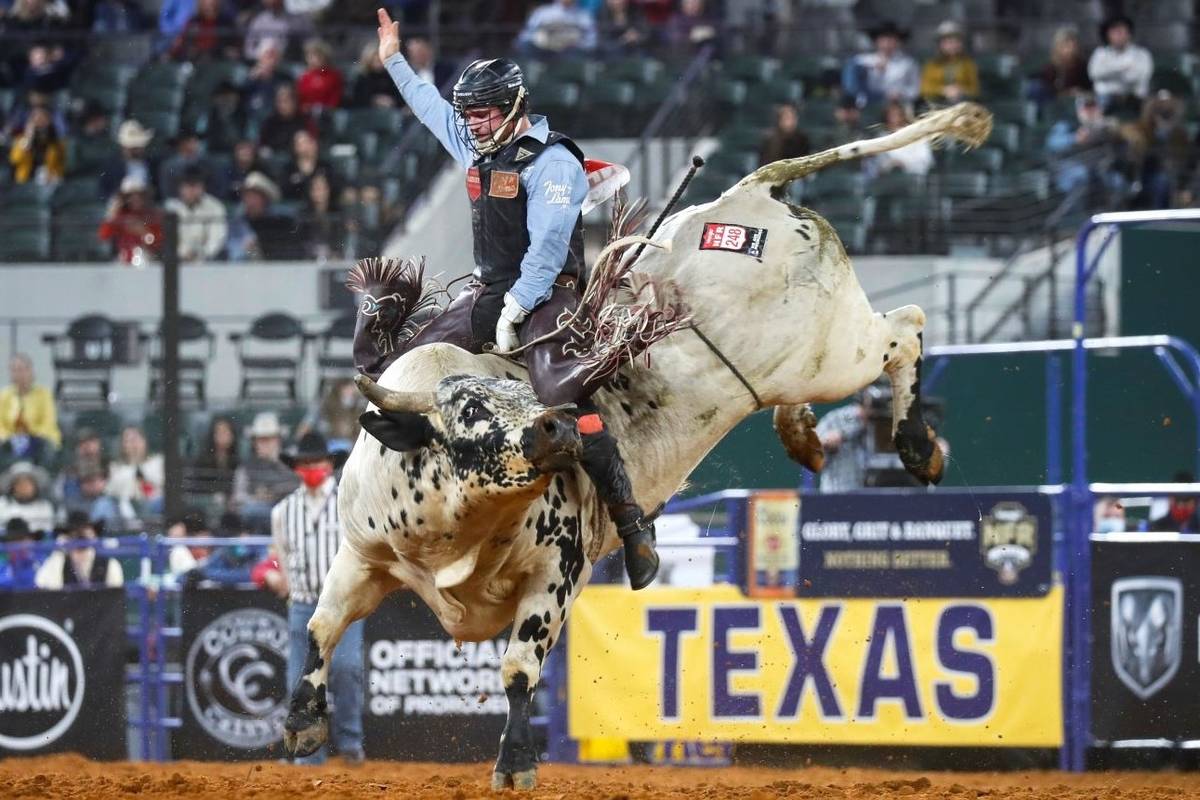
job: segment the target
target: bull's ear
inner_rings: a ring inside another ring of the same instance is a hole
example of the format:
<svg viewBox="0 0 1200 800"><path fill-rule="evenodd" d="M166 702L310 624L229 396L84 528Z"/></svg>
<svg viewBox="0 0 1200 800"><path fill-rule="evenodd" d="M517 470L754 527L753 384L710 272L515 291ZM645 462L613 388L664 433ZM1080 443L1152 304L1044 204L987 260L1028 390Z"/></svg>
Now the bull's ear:
<svg viewBox="0 0 1200 800"><path fill-rule="evenodd" d="M432 443L436 433L434 428L425 415L412 412L389 412L369 411L359 415L360 426L389 449L402 452L419 449Z"/></svg>

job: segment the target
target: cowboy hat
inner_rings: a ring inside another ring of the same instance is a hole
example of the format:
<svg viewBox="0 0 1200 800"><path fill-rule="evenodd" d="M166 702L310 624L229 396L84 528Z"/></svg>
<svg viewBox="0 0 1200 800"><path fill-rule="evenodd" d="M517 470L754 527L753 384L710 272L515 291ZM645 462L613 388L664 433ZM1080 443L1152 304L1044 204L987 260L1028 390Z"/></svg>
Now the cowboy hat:
<svg viewBox="0 0 1200 800"><path fill-rule="evenodd" d="M267 411L258 413L255 417L250 428L247 433L250 438L257 438L282 437L283 430L278 417L274 412Z"/></svg>
<svg viewBox="0 0 1200 800"><path fill-rule="evenodd" d="M349 454L344 451L331 451L324 436L314 431L305 434L294 447L280 456L280 460L290 468L294 468L298 463L316 461L327 459L333 463L335 469L339 468L345 461Z"/></svg>
<svg viewBox="0 0 1200 800"><path fill-rule="evenodd" d="M868 35L870 39L874 40L884 36L892 36L901 40L906 40L909 36L909 31L900 28L893 20L883 20L867 30Z"/></svg>
<svg viewBox="0 0 1200 800"><path fill-rule="evenodd" d="M20 477L28 477L34 481L40 496L44 496L48 491L50 484L50 476L46 470L27 461L21 461L13 464L0 476L0 494L8 494L16 480Z"/></svg>
<svg viewBox="0 0 1200 800"><path fill-rule="evenodd" d="M32 531L27 521L20 517L12 517L7 522L4 529L4 534L1 540L5 542L14 542L25 539L30 539L34 541L38 541L42 535L40 531Z"/></svg>
<svg viewBox="0 0 1200 800"><path fill-rule="evenodd" d="M124 177L120 183L119 192L121 194L137 193L138 192L144 193L148 191L149 187L145 178L139 175L135 175L131 174Z"/></svg>
<svg viewBox="0 0 1200 800"><path fill-rule="evenodd" d="M936 27L936 38L940 40L944 38L953 37L963 38L964 34L963 26L955 20L945 20Z"/></svg>
<svg viewBox="0 0 1200 800"><path fill-rule="evenodd" d="M103 519L92 519L86 511L75 510L68 513L64 523L53 531L56 536L73 536L86 528L92 528L97 538L103 536L105 525Z"/></svg>
<svg viewBox="0 0 1200 800"><path fill-rule="evenodd" d="M154 130L146 128L135 119L130 119L121 123L118 129L117 140L119 145L124 148L144 148L154 136Z"/></svg>
<svg viewBox="0 0 1200 800"><path fill-rule="evenodd" d="M278 201L281 195L277 185L269 178L261 172L255 171L247 175L242 184L241 191L243 194L248 191L258 191L264 194L273 202Z"/></svg>

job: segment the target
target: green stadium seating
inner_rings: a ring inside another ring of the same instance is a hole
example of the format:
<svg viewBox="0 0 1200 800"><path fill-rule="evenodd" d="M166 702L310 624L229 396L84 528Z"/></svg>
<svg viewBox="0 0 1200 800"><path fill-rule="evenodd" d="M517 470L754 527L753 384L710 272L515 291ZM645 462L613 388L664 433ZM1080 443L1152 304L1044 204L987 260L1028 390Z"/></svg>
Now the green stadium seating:
<svg viewBox="0 0 1200 800"><path fill-rule="evenodd" d="M979 171L951 172L941 175L939 179L942 194L952 197L982 197L987 194L988 186L988 176L986 172Z"/></svg>
<svg viewBox="0 0 1200 800"><path fill-rule="evenodd" d="M755 55L742 55L726 59L723 65L724 74L731 78L738 79L751 83L764 83L770 81L780 70L780 64L778 60L773 58Z"/></svg>
<svg viewBox="0 0 1200 800"><path fill-rule="evenodd" d="M650 84L660 79L664 73L664 66L661 61L648 57L635 57L614 61L604 66L603 73L603 80L631 81L637 84Z"/></svg>
<svg viewBox="0 0 1200 800"><path fill-rule="evenodd" d="M549 74L556 81L573 83L588 86L595 82L600 70L598 62L590 60L577 59L556 62L549 67Z"/></svg>
<svg viewBox="0 0 1200 800"><path fill-rule="evenodd" d="M859 170L852 166L841 168L826 169L815 174L806 195L812 197L843 197L847 196L862 197L865 190L865 178Z"/></svg>
<svg viewBox="0 0 1200 800"><path fill-rule="evenodd" d="M161 148L165 147L167 142L178 133L181 123L181 116L178 111L166 110L151 110L147 109L130 113L128 117L136 119L146 127L154 131L154 138L151 143L152 147Z"/></svg>
<svg viewBox="0 0 1200 800"><path fill-rule="evenodd" d="M116 142L111 139L103 137L72 137L68 142L68 171L72 174L93 174L105 165L120 155L120 149Z"/></svg>
<svg viewBox="0 0 1200 800"><path fill-rule="evenodd" d="M1151 79L1151 90L1155 92L1162 90L1167 90L1177 97L1190 98L1193 94L1193 88L1192 81L1183 73L1177 69L1173 68L1156 67Z"/></svg>
<svg viewBox="0 0 1200 800"><path fill-rule="evenodd" d="M112 258L110 245L98 239L98 228L106 213L107 205L102 202L93 201L88 203L76 203L60 209L55 214L53 220L53 252L56 260L69 261L106 261Z"/></svg>
<svg viewBox="0 0 1200 800"><path fill-rule="evenodd" d="M49 260L50 255L50 234L47 219L31 216L27 218L8 216L6 211L7 218L0 228L0 262L39 261Z"/></svg>
<svg viewBox="0 0 1200 800"><path fill-rule="evenodd" d="M175 86L159 85L144 87L135 87L128 95L127 108L129 115L134 116L141 112L171 112L177 114L182 110L184 101L184 88Z"/></svg>

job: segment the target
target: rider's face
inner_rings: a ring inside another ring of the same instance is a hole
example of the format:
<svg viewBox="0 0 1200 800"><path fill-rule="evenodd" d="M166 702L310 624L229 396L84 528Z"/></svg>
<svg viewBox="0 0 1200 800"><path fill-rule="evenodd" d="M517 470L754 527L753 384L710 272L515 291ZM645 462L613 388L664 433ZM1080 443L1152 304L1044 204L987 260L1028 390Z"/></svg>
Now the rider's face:
<svg viewBox="0 0 1200 800"><path fill-rule="evenodd" d="M490 107L469 108L464 111L466 122L473 136L479 141L485 141L490 137L503 125L504 116L498 106L488 106Z"/></svg>

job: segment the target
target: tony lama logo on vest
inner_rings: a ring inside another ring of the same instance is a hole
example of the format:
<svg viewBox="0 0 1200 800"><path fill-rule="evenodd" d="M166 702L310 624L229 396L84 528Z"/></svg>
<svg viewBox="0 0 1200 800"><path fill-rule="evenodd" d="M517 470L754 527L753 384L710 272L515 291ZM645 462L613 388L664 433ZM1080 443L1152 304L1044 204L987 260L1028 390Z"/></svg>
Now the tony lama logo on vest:
<svg viewBox="0 0 1200 800"><path fill-rule="evenodd" d="M279 615L269 611L247 608L226 613L212 621L196 637L187 654L185 675L187 699L192 712L203 729L214 738L229 746L249 750L265 747L281 739L283 722L287 714L286 671L288 632L286 621Z"/></svg>
<svg viewBox="0 0 1200 800"><path fill-rule="evenodd" d="M1016 583L1022 570L1029 565L1037 551L1038 531L1038 519L1019 502L1006 501L997 503L980 521L980 549L988 566L996 571L1001 584L1008 586Z"/></svg>
<svg viewBox="0 0 1200 800"><path fill-rule="evenodd" d="M75 628L69 619L61 626L50 620L33 614L17 614L0 619L0 748L17 751L38 749L52 744L69 730L80 712L85 692L85 676L82 655L70 632Z"/></svg>
<svg viewBox="0 0 1200 800"><path fill-rule="evenodd" d="M1183 590L1181 581L1177 578L1140 576L1114 580L1111 589L1111 654L1113 667L1119 679L1140 699L1147 700L1170 682L1179 669L1182 655L1182 616Z"/></svg>

